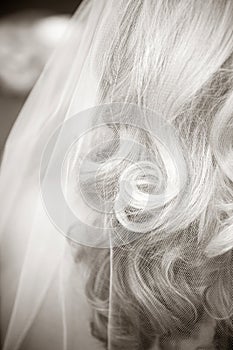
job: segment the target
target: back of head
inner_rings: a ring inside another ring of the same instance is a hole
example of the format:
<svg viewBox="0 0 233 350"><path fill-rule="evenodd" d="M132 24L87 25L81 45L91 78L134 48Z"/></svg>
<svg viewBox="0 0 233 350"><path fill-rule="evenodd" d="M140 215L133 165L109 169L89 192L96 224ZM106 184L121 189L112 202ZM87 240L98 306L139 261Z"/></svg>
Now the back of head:
<svg viewBox="0 0 233 350"><path fill-rule="evenodd" d="M124 216L115 211L114 218L118 225L118 230L139 232L139 238L127 245L115 247L110 251L106 249L96 250L90 260L92 269L86 289L93 306L93 333L104 342L109 342L109 331L110 327L112 349L149 349L156 341L166 349L173 349L177 340L181 350L212 343L216 331L222 342L232 330L233 269L232 265L233 229L233 166L232 142L233 138L233 25L232 20L233 2L213 0L118 1L115 11L108 15L103 25L103 35L93 48L100 89L99 98L101 102L112 103L134 104L154 112L151 123L151 133L156 133L156 118L161 118L172 127L180 144L180 150L185 161L185 169L179 170L186 173L186 182L173 197L159 208L152 205L148 210L133 197L128 198L122 189L120 172L126 171L128 165L122 160L123 167L119 169L119 163L105 168L101 177L97 179L93 177L93 182L110 194L114 192L115 200L122 203ZM134 148L131 154L134 164L141 164L143 176L137 188L139 192L151 195L164 190L172 175L169 171L168 158L163 157L145 132L136 132L120 124L115 130L119 144L127 136L135 139L155 156L149 159L143 159L143 154ZM151 181L150 167L139 163L145 160L158 170ZM172 160L176 169L180 167L180 154L174 152ZM204 328L211 330L209 338L204 335ZM158 188L156 181L164 184ZM196 341L185 342L193 337ZM137 171L136 165L131 171Z"/></svg>

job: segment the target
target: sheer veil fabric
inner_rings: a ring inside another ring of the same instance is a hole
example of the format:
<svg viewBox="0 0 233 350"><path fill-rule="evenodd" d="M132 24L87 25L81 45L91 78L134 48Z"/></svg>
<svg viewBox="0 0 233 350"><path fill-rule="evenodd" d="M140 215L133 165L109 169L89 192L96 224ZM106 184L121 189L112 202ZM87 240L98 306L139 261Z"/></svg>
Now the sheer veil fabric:
<svg viewBox="0 0 233 350"><path fill-rule="evenodd" d="M1 332L3 350L91 350L126 350L173 350L219 349L229 349L232 326L233 274L232 270L233 224L232 154L233 50L233 2L229 0L185 1L85 0L73 16L61 41L49 61L24 106L9 136L1 164L0 190Z"/></svg>
<svg viewBox="0 0 233 350"><path fill-rule="evenodd" d="M81 273L77 273L75 292L68 297L67 292L63 290L68 283L73 263L68 254L67 262L64 263L66 240L50 222L42 204L39 183L39 174L42 151L49 136L61 122L78 111L93 106L96 102L97 82L92 71L90 56L91 49L95 35L104 15L112 5L104 1L84 1L73 18L60 45L50 60L22 110L8 140L1 166L1 207L5 209L1 216L1 310L3 349L83 349L98 348L94 341L89 343L88 308L85 308L82 293L84 286L81 282ZM69 300L69 319L67 320L65 308L65 300ZM63 271L68 268L65 282ZM70 283L74 284L73 276Z"/></svg>

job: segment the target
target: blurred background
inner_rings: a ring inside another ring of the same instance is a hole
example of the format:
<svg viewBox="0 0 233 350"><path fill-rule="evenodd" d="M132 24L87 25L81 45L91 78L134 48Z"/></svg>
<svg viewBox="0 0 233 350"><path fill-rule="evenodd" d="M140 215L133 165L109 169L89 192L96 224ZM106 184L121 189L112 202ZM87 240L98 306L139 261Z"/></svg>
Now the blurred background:
<svg viewBox="0 0 233 350"><path fill-rule="evenodd" d="M6 139L15 120L24 102L31 90L44 66L62 35L68 23L69 19L80 4L82 0L22 0L18 2L11 0L1 2L0 9L0 154L2 153Z"/></svg>
<svg viewBox="0 0 233 350"><path fill-rule="evenodd" d="M21 11L34 10L41 10L50 11L57 14L60 13L67 13L72 14L76 9L81 1L79 0L21 0L17 2L18 1L12 0L8 0L1 3L1 16L3 16L17 12Z"/></svg>

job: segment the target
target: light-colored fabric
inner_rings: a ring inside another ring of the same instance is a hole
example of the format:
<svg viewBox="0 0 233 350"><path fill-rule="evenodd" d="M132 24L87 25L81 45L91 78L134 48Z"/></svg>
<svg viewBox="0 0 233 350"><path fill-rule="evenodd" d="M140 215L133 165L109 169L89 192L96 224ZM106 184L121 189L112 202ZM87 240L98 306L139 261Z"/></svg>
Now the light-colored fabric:
<svg viewBox="0 0 233 350"><path fill-rule="evenodd" d="M82 71L90 75L89 70L85 65L86 61L97 25L105 5L104 0L91 3L85 2L72 20L61 42L48 63L35 87L30 95L17 120L7 142L1 168L1 182L0 186L2 211L1 220L1 328L4 341L3 349L42 349L55 349L76 348L89 349L88 342L92 338L95 345L96 340L90 336L88 321L88 310L82 312L78 309L84 306L78 295L73 295L68 307L73 309L73 303L77 304L77 309L69 320L69 325L73 327L73 331L68 330L68 335L73 339L68 339L66 344L66 316L62 306L64 302L60 286L61 264L67 243L65 237L61 235L50 221L43 206L40 193L39 174L42 153L49 136L62 121L73 113L68 111L71 104L72 96L80 80L82 81L79 94L80 109L91 106L89 100L96 96L90 93L85 104L86 97L83 87ZM79 283L82 295L85 286ZM70 292L65 291L65 300ZM73 317L75 321L75 325L71 322ZM76 279L75 275L71 280Z"/></svg>

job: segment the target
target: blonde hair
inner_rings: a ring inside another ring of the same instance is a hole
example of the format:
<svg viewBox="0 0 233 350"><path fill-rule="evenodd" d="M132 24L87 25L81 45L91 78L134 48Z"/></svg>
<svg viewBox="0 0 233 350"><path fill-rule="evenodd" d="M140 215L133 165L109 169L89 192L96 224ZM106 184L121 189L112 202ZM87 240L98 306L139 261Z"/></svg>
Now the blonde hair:
<svg viewBox="0 0 233 350"><path fill-rule="evenodd" d="M232 0L139 0L119 1L115 15L106 18L106 34L94 47L101 89L99 101L130 103L155 111L173 126L185 148L188 180L184 190L172 200L172 205L163 207L163 221L153 229L146 230L147 223L144 219L144 234L134 242L121 247L97 250L90 261L91 271L86 291L93 308L93 329L96 336L107 344L110 324L112 349L149 349L157 337L180 337L191 334L192 329L206 314L217 321L223 335L232 331L233 297L233 270L232 259L233 237L233 92L233 25L232 21L233 5ZM115 191L115 182L119 182L119 177L112 178L113 169L106 168L101 189L106 185L106 179L111 179L107 192ZM118 223L125 230L131 230L129 224L133 221L136 225L140 210L132 211L127 219ZM109 281L111 277L112 289L109 296ZM119 128L119 138L125 130ZM151 210L150 215L159 214Z"/></svg>

